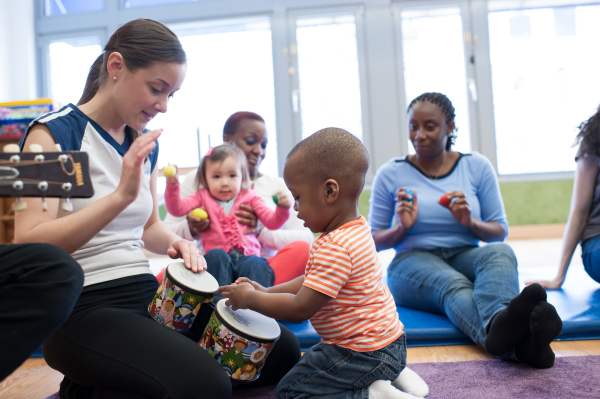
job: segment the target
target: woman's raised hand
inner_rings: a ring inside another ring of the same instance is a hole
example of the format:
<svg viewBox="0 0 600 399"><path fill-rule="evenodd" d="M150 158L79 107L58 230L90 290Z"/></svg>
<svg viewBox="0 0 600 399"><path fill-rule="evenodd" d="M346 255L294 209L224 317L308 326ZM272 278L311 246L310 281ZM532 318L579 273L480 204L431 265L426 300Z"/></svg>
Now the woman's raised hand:
<svg viewBox="0 0 600 399"><path fill-rule="evenodd" d="M134 202L138 195L142 184L142 167L147 157L154 149L156 145L155 142L162 133L162 129L157 129L143 134L135 140L134 140L129 149L123 157L123 163L120 181L118 186L115 192L120 193L125 203L130 203Z"/></svg>
<svg viewBox="0 0 600 399"><path fill-rule="evenodd" d="M206 270L207 266L206 261L196 246L194 242L183 239L173 242L167 251L168 256L174 259L182 258L186 268L190 269L194 272L200 272Z"/></svg>
<svg viewBox="0 0 600 399"><path fill-rule="evenodd" d="M396 213L404 229L407 230L411 228L414 224L418 216L418 212L417 191L413 189L412 201L408 201L411 199L411 195L406 192L407 187L400 187L397 192L398 203L396 207Z"/></svg>

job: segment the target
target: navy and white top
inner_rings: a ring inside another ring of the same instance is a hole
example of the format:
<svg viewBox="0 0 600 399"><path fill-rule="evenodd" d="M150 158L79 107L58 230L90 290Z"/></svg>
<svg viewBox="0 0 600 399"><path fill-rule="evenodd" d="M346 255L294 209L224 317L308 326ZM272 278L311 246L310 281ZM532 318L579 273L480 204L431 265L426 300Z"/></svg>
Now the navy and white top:
<svg viewBox="0 0 600 399"><path fill-rule="evenodd" d="M450 191L462 191L466 196L471 206L472 217L488 222L499 222L505 230L505 239L508 233L508 225L496 175L488 159L476 152L470 154L461 154L450 172L436 180L427 176L406 158L397 158L391 160L379 168L373 181L368 219L373 231L390 228L394 224L399 222L395 211L398 201L396 192L401 187L407 187L417 191L417 197L419 212L415 223L395 248L397 253L416 248L425 249L458 247L479 244L479 240L453 217L450 211L437 203L443 194Z"/></svg>
<svg viewBox="0 0 600 399"><path fill-rule="evenodd" d="M151 215L153 208L153 201L150 189L150 178L158 157L158 145L149 157L150 162L144 162L142 184L138 198L87 243L71 255L82 266L85 276L84 286L136 275L151 273L148 260L142 250L144 246L142 239L145 225ZM28 133L34 124L41 123L46 125L56 142L61 145L63 151L81 151L89 153L90 173L95 195L90 198L71 199L75 213L97 200L114 192L120 181L123 159L132 142L130 134L126 134L124 144L119 144L102 128L78 109L75 105L70 104L60 109L47 114L33 121L19 144L22 149ZM58 218L72 214L59 208Z"/></svg>

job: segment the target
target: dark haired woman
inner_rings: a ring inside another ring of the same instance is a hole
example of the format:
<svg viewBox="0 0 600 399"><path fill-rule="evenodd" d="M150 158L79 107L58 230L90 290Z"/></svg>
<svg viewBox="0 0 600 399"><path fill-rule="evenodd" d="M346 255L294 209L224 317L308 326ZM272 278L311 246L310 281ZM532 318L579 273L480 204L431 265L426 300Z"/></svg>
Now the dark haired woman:
<svg viewBox="0 0 600 399"><path fill-rule="evenodd" d="M252 208L247 205L241 205L246 210L236 212L239 222L249 226L249 231L256 235L261 245L261 256L264 261L261 266L262 278L257 280L261 285L268 287L289 281L303 274L308 261L310 244L313 240L313 235L297 216L297 212L291 209L290 217L283 227L277 230L270 230L259 224ZM251 187L272 209L276 208L271 196L279 192L285 193L292 198L282 178L260 173L259 168L266 155L268 140L268 136L264 119L254 112L236 112L226 120L223 130L223 141L233 143L246 154L251 181ZM210 226L210 218L200 221L190 213L185 217L175 217L170 214L166 216L165 221L175 233L185 238L198 240L197 244L201 249L200 234ZM210 260L208 268L223 286L233 283L237 277L236 275L231 282L220 277L229 275L226 265L232 266L225 257L220 260ZM181 185L181 196L190 195L198 189L196 182L196 170L192 170Z"/></svg>
<svg viewBox="0 0 600 399"><path fill-rule="evenodd" d="M167 111L167 102L183 83L186 69L186 55L177 37L164 25L152 20L135 20L122 25L111 37L90 71L82 97L77 106L71 104L37 119L21 141L22 148L28 148L30 144L39 144L47 151L53 151L56 143L64 150L79 150L89 152L90 172L95 193L91 199L72 199L72 213L67 205L48 199L48 211L42 212L41 199L26 199L30 206L16 216L15 241L20 242L47 242L63 248L78 261L84 272L84 288L69 318L43 345L44 355L48 364L66 376L60 386L60 398L228 398L231 392L231 384L225 372L198 344L178 333L155 322L148 316L147 307L159 287L141 248L176 258L182 257L186 266L197 272L207 268L204 259L194 244L174 234L159 219L156 191L157 173L155 166L158 153L156 142L161 130L139 134L157 113ZM292 362L299 353L297 340L280 348ZM281 377L291 366L275 364L274 378Z"/></svg>
<svg viewBox="0 0 600 399"><path fill-rule="evenodd" d="M369 219L378 250L394 248L397 253L388 270L388 285L398 305L444 314L464 333L477 343L483 345L490 354L504 358L519 359L537 368L553 367L554 355L549 344L560 331L562 324L553 306L547 303L545 290L538 284L527 287L519 294L516 258L510 246L501 243L509 232L503 204L494 170L488 160L478 153L462 154L452 150L455 127L455 110L447 96L439 93L425 93L413 100L408 107L409 136L416 153L404 158L393 159L378 170L373 183ZM480 247L479 241L491 243Z"/></svg>
<svg viewBox="0 0 600 399"><path fill-rule="evenodd" d="M586 271L591 278L600 283L600 177L599 173L600 167L600 107L595 114L580 125L580 131L577 137L577 141L580 145L575 158L576 164L575 177L571 203L571 207L566 227L563 236L563 243L558 272L557 276L552 280L528 281L527 284L538 283L548 289L559 289L564 282L573 254L578 243L581 243L583 264Z"/></svg>

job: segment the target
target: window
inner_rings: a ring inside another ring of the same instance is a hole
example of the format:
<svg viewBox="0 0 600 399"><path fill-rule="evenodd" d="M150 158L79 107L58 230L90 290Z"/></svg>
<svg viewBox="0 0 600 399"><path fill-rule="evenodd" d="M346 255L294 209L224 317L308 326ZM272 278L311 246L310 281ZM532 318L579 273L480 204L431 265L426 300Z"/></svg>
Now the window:
<svg viewBox="0 0 600 399"><path fill-rule="evenodd" d="M77 103L81 96L83 91L89 70L93 63L100 54L102 50L99 37L95 36L75 38L51 40L48 46L49 64L49 85L48 89L49 95L58 105L65 105L69 103Z"/></svg>
<svg viewBox="0 0 600 399"><path fill-rule="evenodd" d="M123 4L125 8L131 8L148 6L159 5L178 3L187 2L198 1L196 0L125 0Z"/></svg>
<svg viewBox="0 0 600 399"><path fill-rule="evenodd" d="M104 0L84 0L86 1L78 0L44 0L44 11L46 16L63 15L67 14L91 12L92 11L101 11L104 7Z"/></svg>
<svg viewBox="0 0 600 399"><path fill-rule="evenodd" d="M315 132L326 127L339 127L347 130L363 140L359 70L355 17L352 13L344 15L300 17L296 19L296 32L301 121L302 138L306 138Z"/></svg>
<svg viewBox="0 0 600 399"><path fill-rule="evenodd" d="M600 5L560 7L532 8L503 8L508 2L490 2L489 20L493 92L499 174L514 174L569 171L575 168L574 157L576 150L572 145L578 131L577 126L595 112L600 101L600 76L597 70L600 60L600 53L596 51L600 30ZM525 1L525 7L532 2Z"/></svg>
<svg viewBox="0 0 600 399"><path fill-rule="evenodd" d="M471 152L470 139L469 110L464 52L463 32L461 10L459 6L437 8L407 9L402 11L401 17L405 96L407 106L415 98L424 92L441 92L449 98L456 110L456 117L455 122L458 129L454 150L461 152ZM409 141L409 153L414 154L414 148Z"/></svg>
<svg viewBox="0 0 600 399"><path fill-rule="evenodd" d="M180 39L188 58L187 75L181 90L170 100L168 113L158 115L147 128L163 128L164 132L160 139L159 168L175 162L179 167L196 167L208 148L222 143L223 127L227 118L233 113L239 111L250 111L261 115L265 119L269 140L266 157L260 168L263 173L277 176L277 145L275 123L274 85L270 20L266 17L258 18L216 21L170 26Z"/></svg>

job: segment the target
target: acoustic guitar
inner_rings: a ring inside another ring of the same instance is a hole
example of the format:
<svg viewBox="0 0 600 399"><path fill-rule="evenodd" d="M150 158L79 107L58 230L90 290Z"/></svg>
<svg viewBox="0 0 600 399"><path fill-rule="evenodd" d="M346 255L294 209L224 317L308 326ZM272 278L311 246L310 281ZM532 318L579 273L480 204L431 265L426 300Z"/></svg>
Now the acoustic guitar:
<svg viewBox="0 0 600 399"><path fill-rule="evenodd" d="M59 151L61 146L57 145L57 152L42 152L42 147L35 144L29 147L32 152L21 152L17 144L9 144L4 147L4 152L0 153L0 197L17 197L16 201L12 205L12 209L16 212L26 209L28 203L21 201L21 197L42 197L42 210L47 211L46 197L55 197L62 198L61 205L62 209L70 212L74 208L69 198L88 198L93 196L94 192L89 173L89 162L87 153L75 151Z"/></svg>

